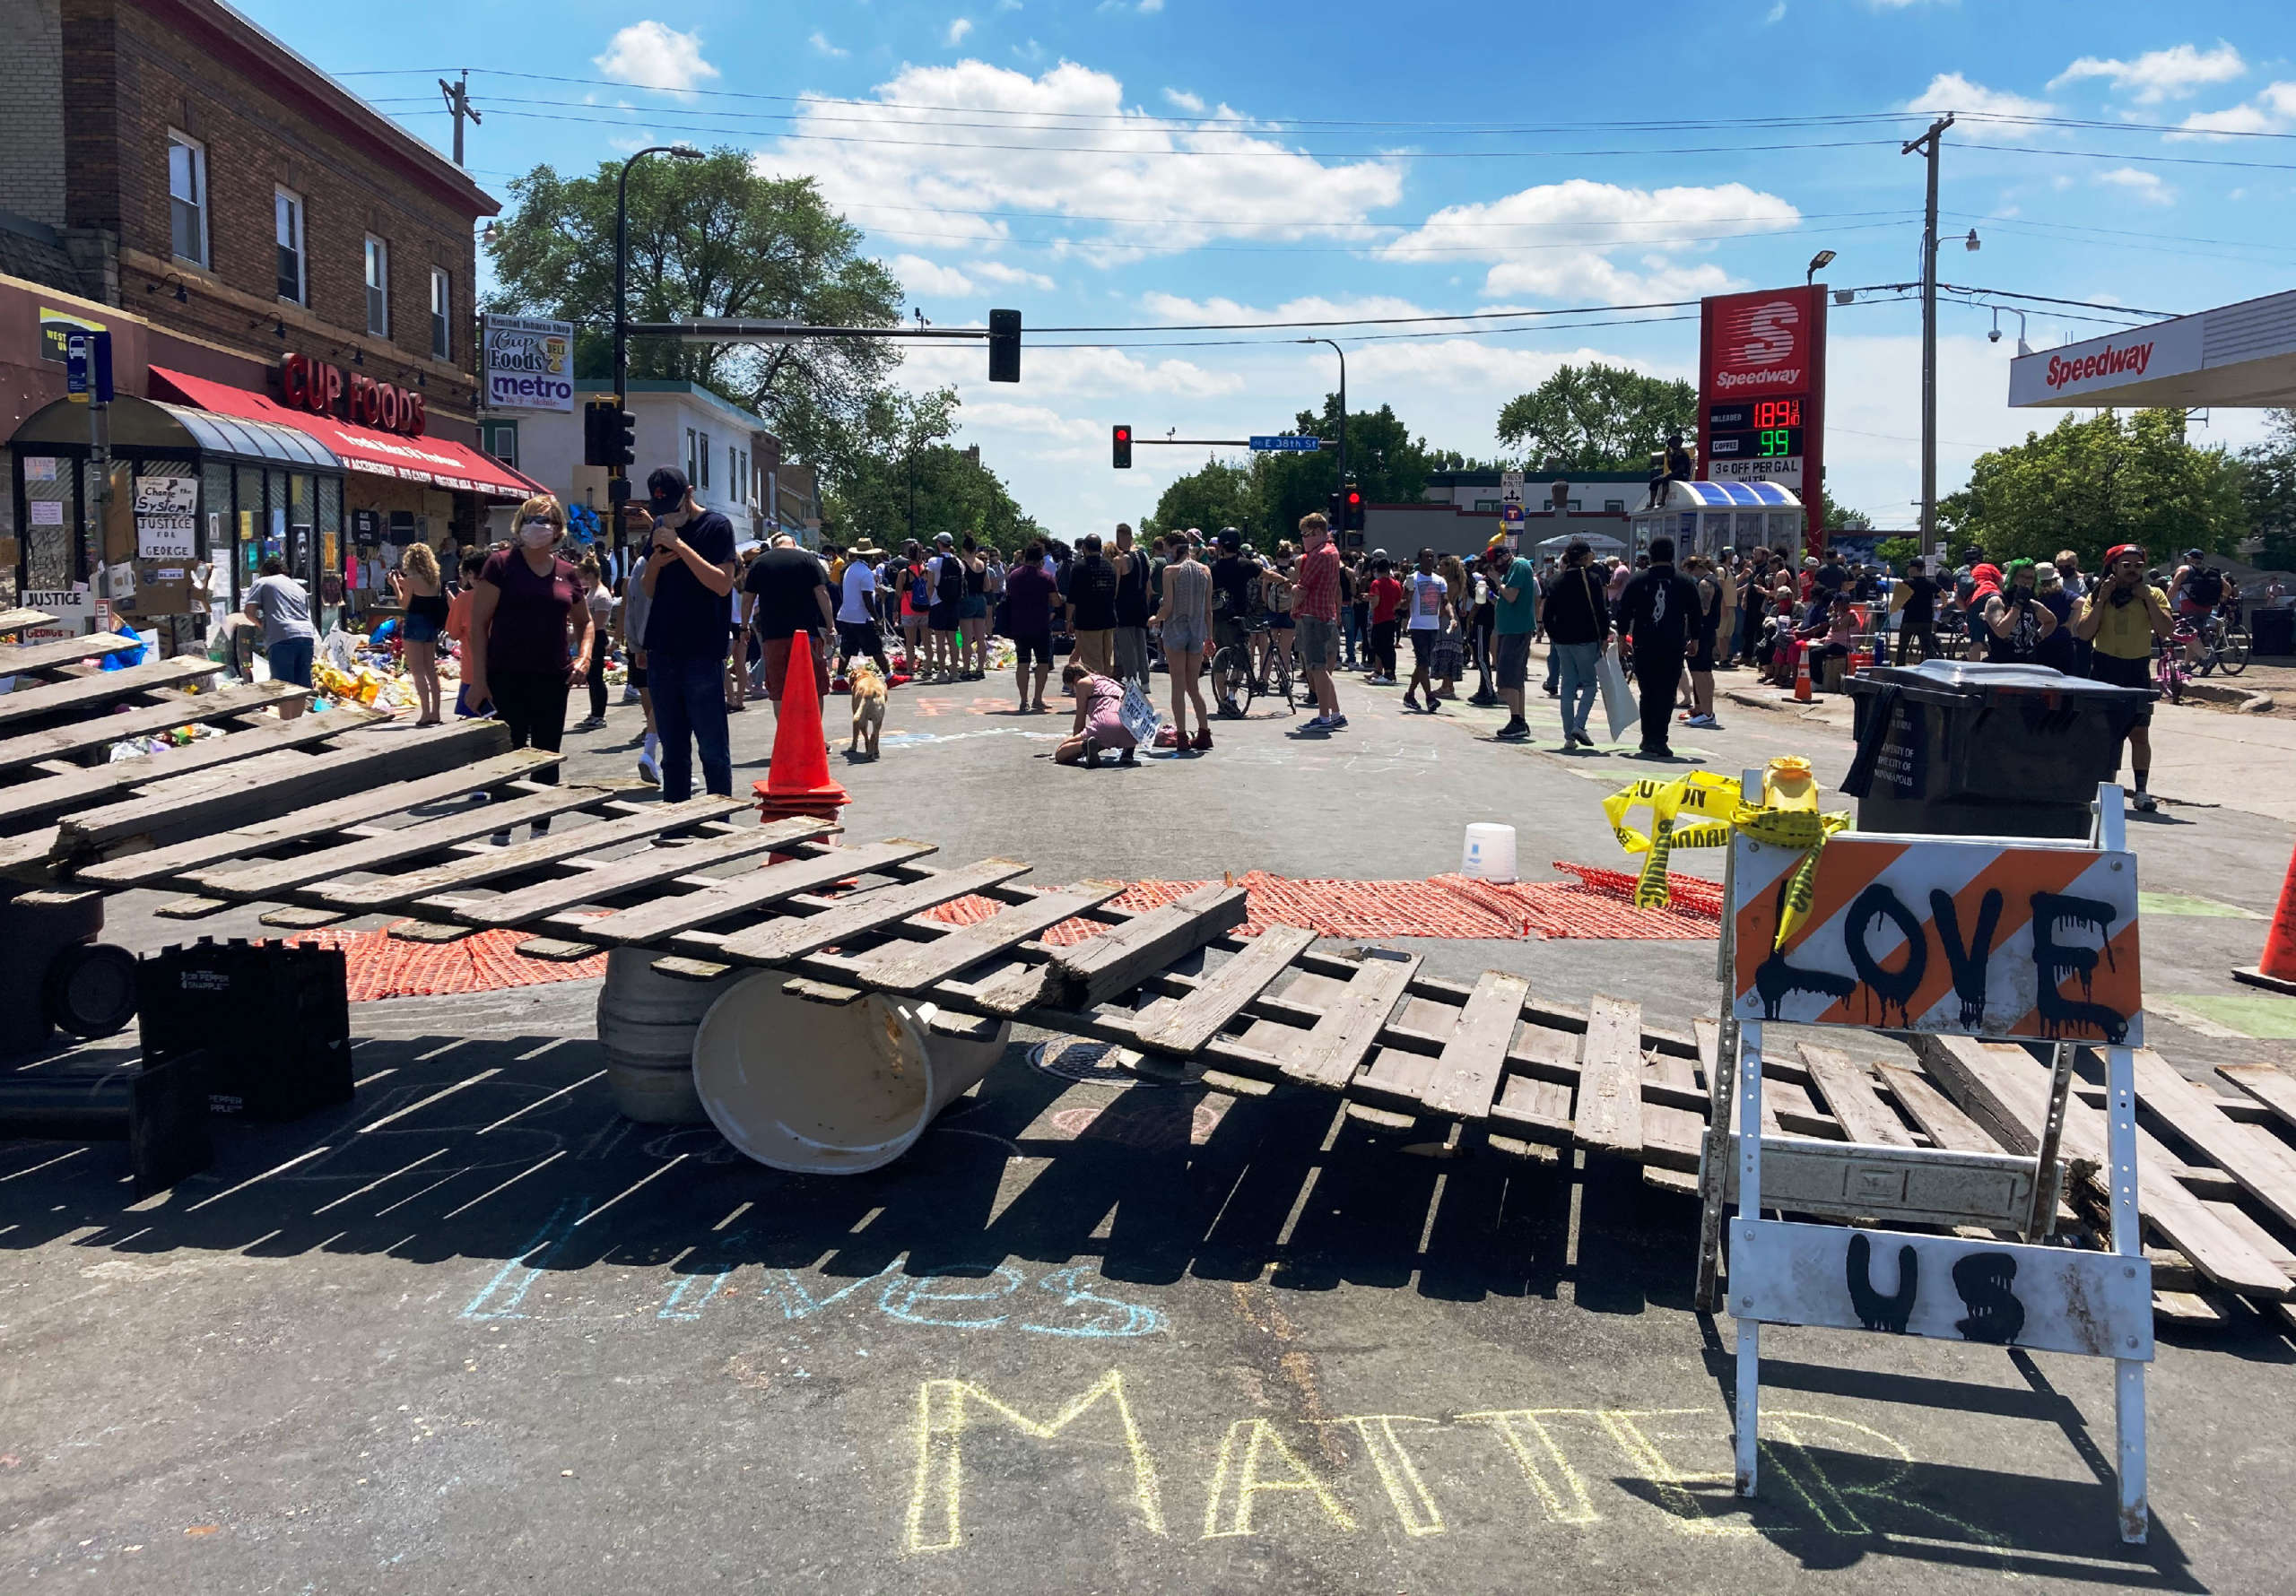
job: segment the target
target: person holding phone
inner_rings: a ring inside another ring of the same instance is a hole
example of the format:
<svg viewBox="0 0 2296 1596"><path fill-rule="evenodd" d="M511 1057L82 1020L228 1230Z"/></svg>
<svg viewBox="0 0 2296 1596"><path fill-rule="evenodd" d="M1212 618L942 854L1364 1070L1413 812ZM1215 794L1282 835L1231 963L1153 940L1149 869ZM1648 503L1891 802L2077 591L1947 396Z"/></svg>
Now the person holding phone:
<svg viewBox="0 0 2296 1596"><path fill-rule="evenodd" d="M664 465L648 477L648 505L625 510L625 522L640 533L651 533L651 543L640 583L650 602L643 642L659 741L662 801L681 803L691 796L693 760L697 748L708 793L730 797L732 782L727 711L723 686L731 633L727 606L736 581L735 541L732 524L723 514L700 507L683 472Z"/></svg>
<svg viewBox="0 0 2296 1596"><path fill-rule="evenodd" d="M570 687L587 679L595 637L576 568L558 554L567 529L565 513L554 497L542 495L526 500L515 516L516 542L487 557L473 591L464 675L468 707L474 715L491 709L510 731L513 748L531 747L554 752L561 748ZM535 772L532 779L555 785L559 769L555 766Z"/></svg>

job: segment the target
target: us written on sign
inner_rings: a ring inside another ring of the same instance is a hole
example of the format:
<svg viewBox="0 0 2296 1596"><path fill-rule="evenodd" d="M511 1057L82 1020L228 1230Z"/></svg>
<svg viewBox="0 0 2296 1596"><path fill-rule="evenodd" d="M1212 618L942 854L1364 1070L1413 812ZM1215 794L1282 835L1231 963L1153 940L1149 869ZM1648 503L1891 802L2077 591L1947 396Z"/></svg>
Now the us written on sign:
<svg viewBox="0 0 2296 1596"><path fill-rule="evenodd" d="M1808 915L1780 944L1777 933L1801 855L1787 848L1737 837L1733 873L1734 1011L1738 1019L1923 1031L2018 1040L2143 1045L2135 862L2133 854L2077 847L1849 834L1826 842L1809 887Z"/></svg>

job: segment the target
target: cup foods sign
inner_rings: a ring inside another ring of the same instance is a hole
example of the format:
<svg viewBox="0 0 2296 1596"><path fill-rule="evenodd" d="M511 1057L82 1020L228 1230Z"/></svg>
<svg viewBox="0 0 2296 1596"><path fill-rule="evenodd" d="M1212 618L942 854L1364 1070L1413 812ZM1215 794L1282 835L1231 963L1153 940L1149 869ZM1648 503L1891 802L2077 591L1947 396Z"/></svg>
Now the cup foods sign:
<svg viewBox="0 0 2296 1596"><path fill-rule="evenodd" d="M486 319L483 352L488 408L571 412L575 406L571 351L573 330L570 323L528 318L489 316Z"/></svg>

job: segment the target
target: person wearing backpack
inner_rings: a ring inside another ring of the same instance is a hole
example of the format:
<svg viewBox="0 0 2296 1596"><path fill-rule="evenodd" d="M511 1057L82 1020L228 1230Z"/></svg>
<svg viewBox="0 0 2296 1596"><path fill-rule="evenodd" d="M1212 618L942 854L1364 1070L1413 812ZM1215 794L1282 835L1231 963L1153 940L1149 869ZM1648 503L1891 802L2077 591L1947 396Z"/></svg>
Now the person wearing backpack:
<svg viewBox="0 0 2296 1596"><path fill-rule="evenodd" d="M930 596L927 612L931 659L939 681L950 682L958 680L957 637L961 626L966 573L965 561L956 552L952 534L944 532L935 535L935 551L925 566L930 579Z"/></svg>
<svg viewBox="0 0 2296 1596"><path fill-rule="evenodd" d="M2209 618L2214 614L2226 596L2227 580L2223 571L2205 564L2206 552L2197 547L2185 550L2183 562L2175 571L2169 588L2169 599L2178 619L2192 622L2193 638L2186 646L2187 663L2196 665L2209 630Z"/></svg>
<svg viewBox="0 0 2296 1596"><path fill-rule="evenodd" d="M921 546L913 539L906 543L903 558L897 568L890 568L887 587L899 593L900 628L906 653L906 674L911 681L925 677L929 666L926 640L932 585Z"/></svg>

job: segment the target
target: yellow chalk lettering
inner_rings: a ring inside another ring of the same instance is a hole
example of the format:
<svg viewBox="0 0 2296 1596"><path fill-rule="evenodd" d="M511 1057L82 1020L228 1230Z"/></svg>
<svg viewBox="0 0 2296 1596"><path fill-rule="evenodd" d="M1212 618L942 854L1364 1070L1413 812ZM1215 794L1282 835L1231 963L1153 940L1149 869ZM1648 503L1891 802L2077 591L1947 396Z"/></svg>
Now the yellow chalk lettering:
<svg viewBox="0 0 2296 1596"><path fill-rule="evenodd" d="M1848 1505L1848 1497L1861 1497L1868 1504L1879 1504L1884 1511L1917 1514L1941 1523L1975 1543L1997 1548L2006 1557L2012 1544L2005 1539L1954 1517L1913 1496L1899 1495L1892 1489L1910 1473L1914 1460L1910 1450L1892 1436L1854 1421L1813 1412L1769 1410L1761 1414L1762 1429L1777 1437L1764 1442L1764 1451L1774 1458L1828 1529L1834 1529L1834 1517L1819 1505L1804 1475L1809 1476L1850 1528L1835 1529L1836 1533L1862 1535L1877 1533ZM1801 1432L1812 1426L1831 1426L1876 1444L1873 1453L1859 1453L1878 1463L1896 1465L1883 1478L1864 1484L1839 1481L1820 1463L1820 1452L1803 1440ZM1787 1453L1795 1453L1800 1470L1787 1467Z"/></svg>
<svg viewBox="0 0 2296 1596"><path fill-rule="evenodd" d="M1568 1460L1544 1418L1591 1416L1587 1410L1511 1410L1469 1412L1457 1415L1460 1421L1487 1423L1496 1429L1542 1505L1555 1522L1587 1525L1600 1521L1600 1514L1594 1509L1584 1481ZM1561 1491L1551 1482L1531 1448L1535 1441L1564 1484Z"/></svg>
<svg viewBox="0 0 2296 1596"><path fill-rule="evenodd" d="M1440 1420L1409 1415L1366 1415L1318 1422L1353 1426L1363 1441L1387 1496L1395 1508L1406 1533L1413 1538L1445 1533L1446 1525L1439 1507L1393 1427L1398 1423L1436 1425Z"/></svg>
<svg viewBox="0 0 2296 1596"><path fill-rule="evenodd" d="M1641 1418L1675 1417L1694 1414L1710 1418L1705 1410L1603 1410L1596 1417L1633 1470L1650 1485L1680 1529L1693 1534L1736 1537L1757 1533L1750 1523L1724 1522L1712 1516L1698 1495L1689 1488L1692 1485L1727 1483L1734 1476L1727 1472L1698 1475L1685 1474L1670 1463L1636 1421Z"/></svg>
<svg viewBox="0 0 2296 1596"><path fill-rule="evenodd" d="M1262 1492L1310 1492L1326 1515L1344 1531L1352 1531L1356 1523L1324 1482L1317 1477L1264 1418L1237 1419L1223 1437L1207 1497L1203 1539L1248 1536L1254 1533L1254 1497ZM1263 1479L1259 1471L1263 1448L1270 1449L1291 1471L1289 1478ZM1226 1529L1221 1528L1222 1510L1231 1476L1237 1480ZM1239 1436L1242 1442L1240 1464L1237 1462Z"/></svg>
<svg viewBox="0 0 2296 1596"><path fill-rule="evenodd" d="M1118 1418L1133 1470L1135 1501L1144 1523L1157 1534L1167 1532L1154 1465L1126 1399L1120 1373L1111 1370L1090 1390L1068 1401L1049 1421L1033 1420L971 1382L951 1379L927 1380L920 1385L916 1428L917 1467L906 1526L906 1549L911 1552L948 1551L961 1543L962 1437L969 1422L968 1405L987 1410L1025 1436L1039 1440L1053 1439L1105 1398Z"/></svg>

